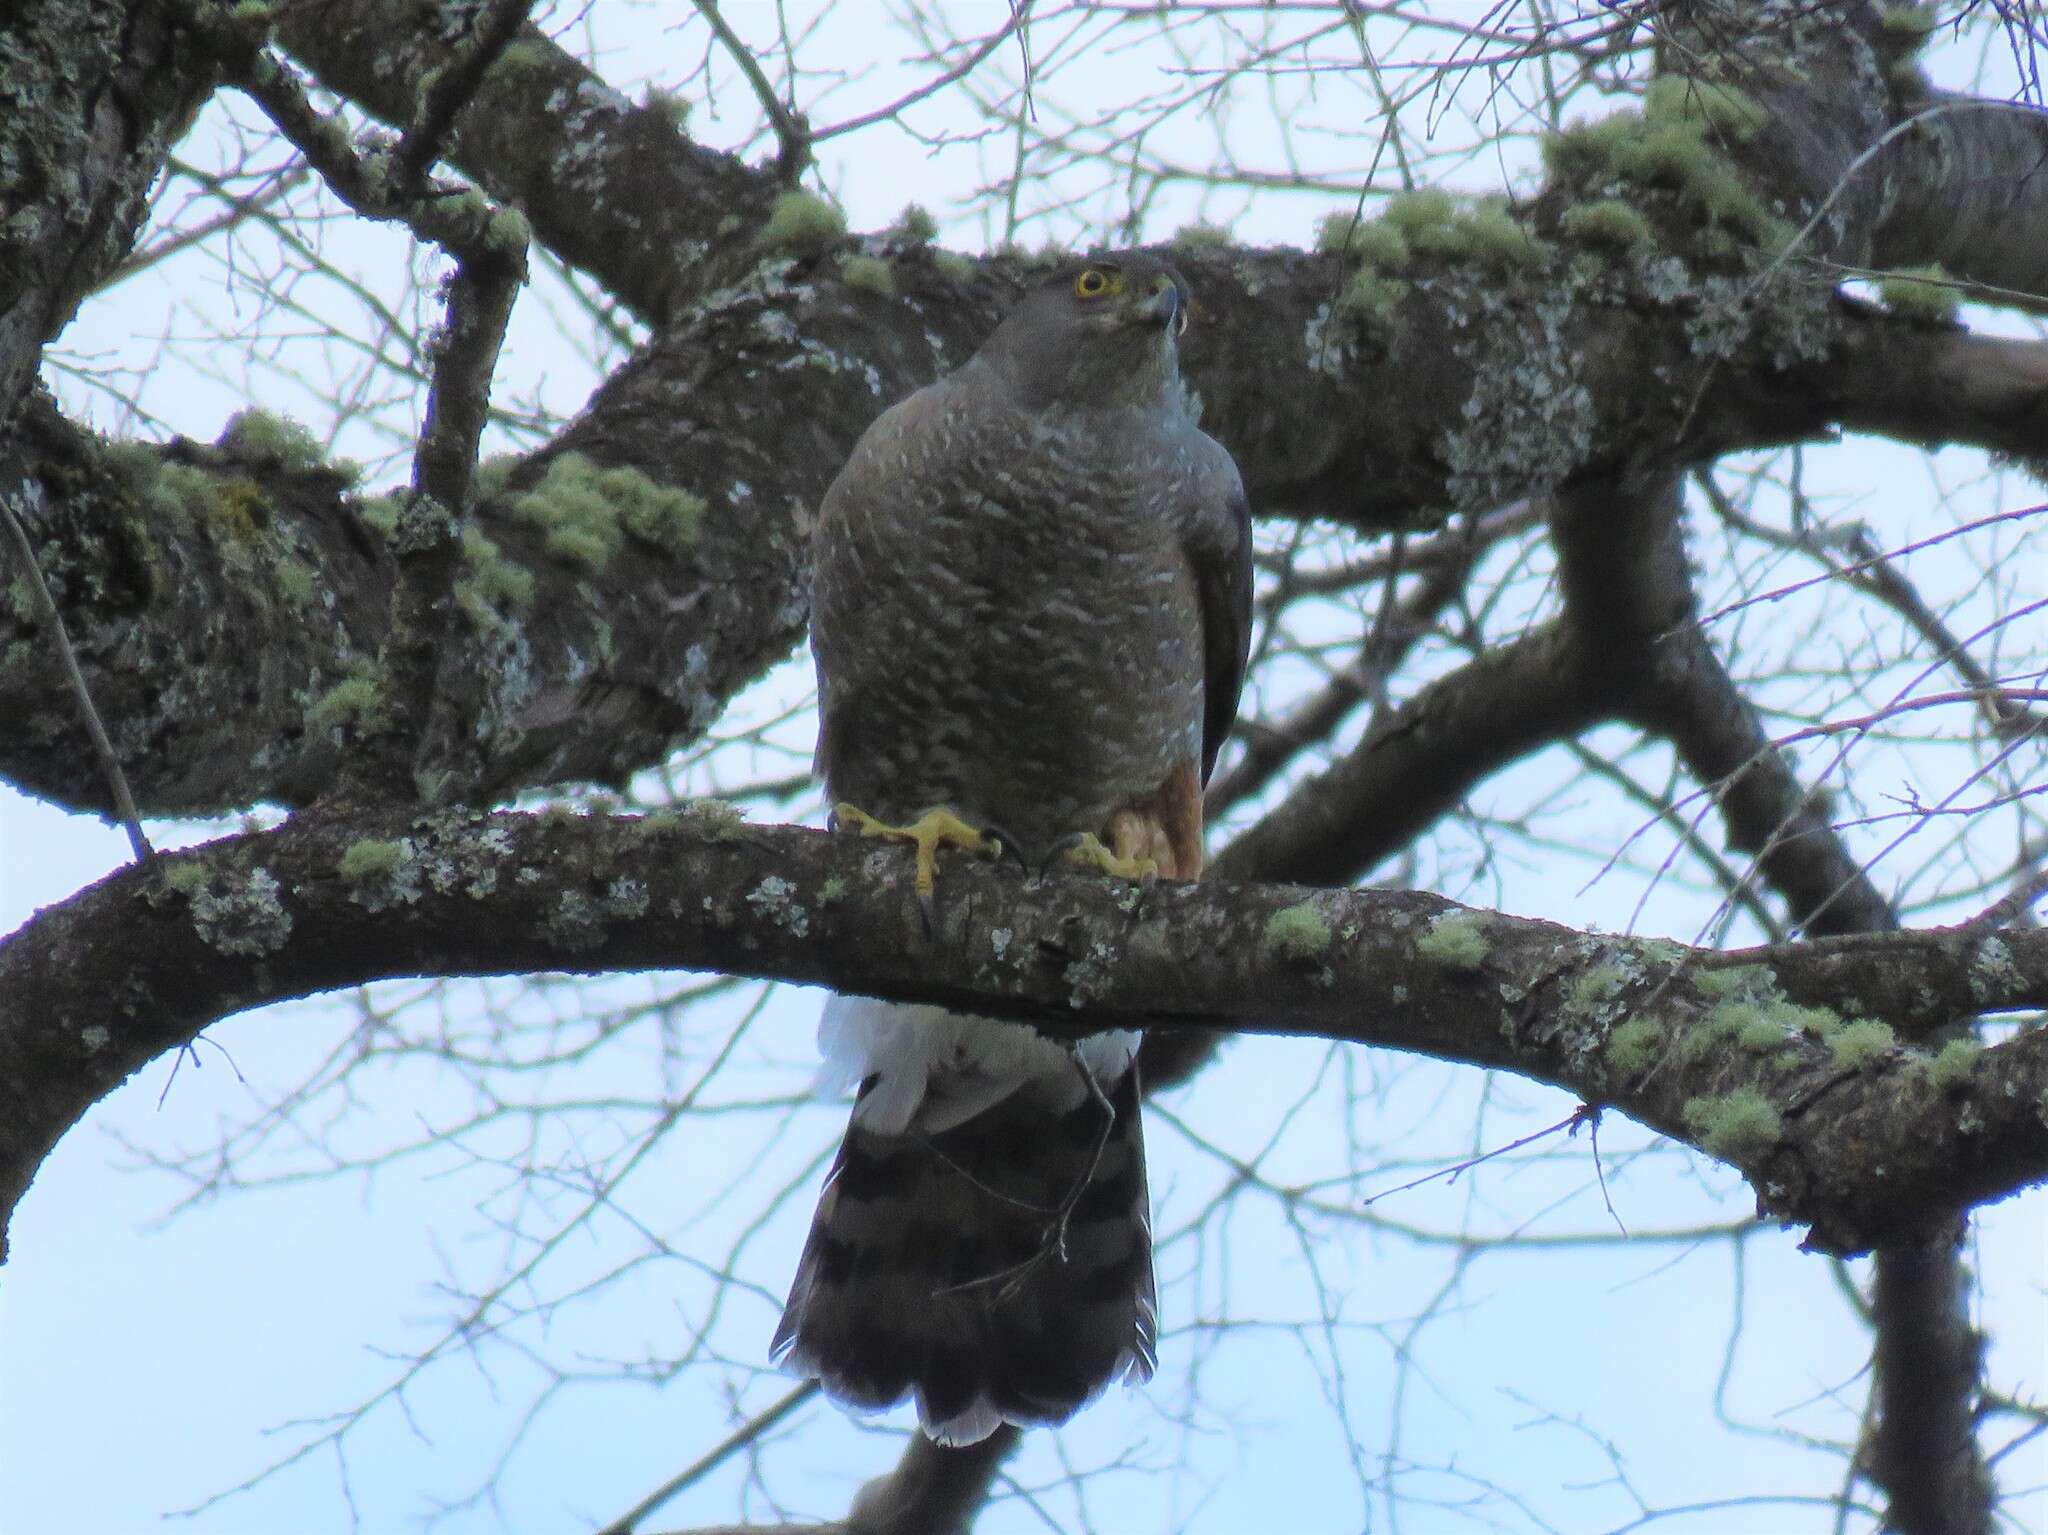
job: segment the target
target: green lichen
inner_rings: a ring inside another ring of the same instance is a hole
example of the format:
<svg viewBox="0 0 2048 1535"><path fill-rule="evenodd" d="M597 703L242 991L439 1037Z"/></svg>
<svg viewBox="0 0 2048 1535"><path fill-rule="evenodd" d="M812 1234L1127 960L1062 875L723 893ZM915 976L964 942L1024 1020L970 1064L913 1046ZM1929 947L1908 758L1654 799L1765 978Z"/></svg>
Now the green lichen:
<svg viewBox="0 0 2048 1535"><path fill-rule="evenodd" d="M1697 1063L1734 1047L1738 1039L1747 1032L1757 1031L1765 1026L1763 1012L1755 1003L1730 997L1719 1002L1680 1032L1675 1043L1679 1057L1689 1063Z"/></svg>
<svg viewBox="0 0 2048 1535"><path fill-rule="evenodd" d="M1567 1011L1582 1014L1589 1014L1613 999L1622 989L1628 978L1620 968L1610 965L1599 965L1588 969L1575 978L1568 989L1564 1005Z"/></svg>
<svg viewBox="0 0 2048 1535"><path fill-rule="evenodd" d="M158 516L198 522L212 515L218 505L215 480L196 466L165 458L163 448L143 442L130 441L104 443L101 460L139 505Z"/></svg>
<svg viewBox="0 0 2048 1535"><path fill-rule="evenodd" d="M896 298L897 290L894 273L888 262L868 255L849 255L840 261L840 274L847 287L886 299Z"/></svg>
<svg viewBox="0 0 2048 1535"><path fill-rule="evenodd" d="M337 862L337 872L345 882L355 886L369 881L388 879L407 859L409 851L405 843L393 840L363 839L349 844Z"/></svg>
<svg viewBox="0 0 2048 1535"><path fill-rule="evenodd" d="M1741 143L1751 140L1770 124L1769 112L1739 89L1723 83L1683 76L1664 76L1652 81L1645 93L1643 113L1646 121L1695 123L1727 142Z"/></svg>
<svg viewBox="0 0 2048 1535"><path fill-rule="evenodd" d="M1635 207L1619 199L1602 198L1576 204L1566 209L1560 218L1560 228L1566 237L1581 243L1632 253L1655 247L1656 236L1647 218Z"/></svg>
<svg viewBox="0 0 2048 1535"><path fill-rule="evenodd" d="M1885 8L1880 20L1883 37L1888 48L1909 56L1924 47L1938 22L1937 9L1931 5L1897 4Z"/></svg>
<svg viewBox="0 0 2048 1535"><path fill-rule="evenodd" d="M1833 1062L1846 1069L1856 1069L1883 1059L1893 1050L1897 1042L1893 1030L1884 1023L1873 1020L1865 1020L1841 1026L1826 1039Z"/></svg>
<svg viewBox="0 0 2048 1535"><path fill-rule="evenodd" d="M206 888L210 880L210 872L204 864L194 861L168 863L164 866L160 878L164 887L179 894L189 897Z"/></svg>
<svg viewBox="0 0 2048 1535"><path fill-rule="evenodd" d="M686 130L693 105L690 99L660 87L650 85L645 88L642 99L643 109L660 113L678 130Z"/></svg>
<svg viewBox="0 0 2048 1535"><path fill-rule="evenodd" d="M1959 290L1955 282L1939 263L1885 273L1878 283L1879 296L1892 313L1906 319L1934 325L1952 325L1955 321L1959 305Z"/></svg>
<svg viewBox="0 0 2048 1535"><path fill-rule="evenodd" d="M1653 1065L1662 1047L1662 1034L1657 1025L1644 1018L1632 1018L1623 1022L1610 1033L1605 1043L1603 1052L1610 1069L1622 1078L1632 1077Z"/></svg>
<svg viewBox="0 0 2048 1535"><path fill-rule="evenodd" d="M1791 239L1791 227L1769 211L1710 142L1704 117L1668 116L1653 122L1638 113L1624 111L1591 123L1574 126L1545 140L1542 151L1551 180L1597 192L1620 183L1671 194L1677 204L1721 239L1702 241L1702 250L1736 252L1748 245L1775 251Z"/></svg>
<svg viewBox="0 0 2048 1535"><path fill-rule="evenodd" d="M1358 209L1348 209L1327 213L1318 220L1313 243L1316 250L1328 255L1345 254L1352 250L1352 241L1356 232L1367 225Z"/></svg>
<svg viewBox="0 0 2048 1535"><path fill-rule="evenodd" d="M1275 912L1268 918L1263 930L1262 947L1269 953L1283 959L1300 961L1315 958L1326 952L1332 942L1333 934L1330 923L1311 899Z"/></svg>
<svg viewBox="0 0 2048 1535"><path fill-rule="evenodd" d="M1391 321L1401 301L1411 289L1407 282L1384 276L1370 267L1363 267L1353 275L1336 302L1337 311L1369 323L1383 325Z"/></svg>
<svg viewBox="0 0 2048 1535"><path fill-rule="evenodd" d="M836 874L827 877L820 885L817 902L820 908L832 906L843 900L849 891L849 882L842 876Z"/></svg>
<svg viewBox="0 0 2048 1535"><path fill-rule="evenodd" d="M1775 987L1775 977L1767 967L1756 965L1735 966L1703 969L1696 973L1692 982L1702 994L1713 997L1737 997L1769 994Z"/></svg>
<svg viewBox="0 0 2048 1535"><path fill-rule="evenodd" d="M1487 957L1490 947L1484 935L1485 919L1478 912L1454 911L1438 915L1415 944L1418 956L1443 968L1456 971L1468 971L1478 968Z"/></svg>
<svg viewBox="0 0 2048 1535"><path fill-rule="evenodd" d="M396 534L401 508L398 497L393 495L380 495L356 498L352 503L356 516L388 543Z"/></svg>
<svg viewBox="0 0 2048 1535"><path fill-rule="evenodd" d="M1746 1020L1734 1029L1732 1037L1737 1047L1752 1053L1762 1053L1778 1048L1794 1035L1776 1019L1773 1010L1767 1009L1754 1017Z"/></svg>
<svg viewBox="0 0 2048 1535"><path fill-rule="evenodd" d="M927 245L938 236L938 224L934 217L919 204L911 203L906 205L886 233L899 242L917 246Z"/></svg>
<svg viewBox="0 0 2048 1535"><path fill-rule="evenodd" d="M1927 1070L1930 1082L1939 1090L1949 1091L1968 1083L1983 1047L1971 1040L1950 1040L1928 1063Z"/></svg>
<svg viewBox="0 0 2048 1535"><path fill-rule="evenodd" d="M478 499L491 499L503 495L508 487L511 476L523 461L519 455L500 453L485 457L477 465L472 478L473 492Z"/></svg>
<svg viewBox="0 0 2048 1535"><path fill-rule="evenodd" d="M764 249L798 255L816 255L836 244L845 234L845 218L839 210L808 192L792 188L777 199L757 237L757 244Z"/></svg>
<svg viewBox="0 0 2048 1535"><path fill-rule="evenodd" d="M561 55L550 45L536 39L517 39L504 49L493 62L490 72L538 71L552 68Z"/></svg>
<svg viewBox="0 0 2048 1535"><path fill-rule="evenodd" d="M1429 238L1455 218L1458 203L1449 192L1436 188L1420 188L1389 197L1380 219L1404 236L1419 239Z"/></svg>
<svg viewBox="0 0 2048 1535"><path fill-rule="evenodd" d="M347 726L359 726L376 720L381 708L381 700L377 684L373 677L359 673L339 682L307 707L304 717L305 730L316 735Z"/></svg>
<svg viewBox="0 0 2048 1535"><path fill-rule="evenodd" d="M680 827L683 818L673 806L664 806L641 816L635 824L636 833L641 836L659 835L672 832Z"/></svg>
<svg viewBox="0 0 2048 1535"><path fill-rule="evenodd" d="M294 605L303 607L312 601L315 589L314 573L308 565L293 556L286 555L279 558L274 568L274 575L278 590Z"/></svg>
<svg viewBox="0 0 2048 1535"><path fill-rule="evenodd" d="M532 572L505 556L498 545L473 524L465 526L462 533L463 568L455 583L455 595L466 611L474 609L492 612L501 607L513 610L525 609L533 598L536 582Z"/></svg>
<svg viewBox="0 0 2048 1535"><path fill-rule="evenodd" d="M696 541L705 507L701 498L657 483L639 470L626 466L599 467L581 453L571 451L552 460L541 480L529 490L510 499L509 514L544 531L544 548L551 558L595 573L602 572L628 535L673 553L683 553Z"/></svg>
<svg viewBox="0 0 2048 1535"><path fill-rule="evenodd" d="M1759 1155L1771 1148L1782 1134L1782 1120L1776 1108L1756 1089L1744 1086L1723 1097L1694 1097L1685 1104L1682 1117L1703 1150L1720 1159L1736 1163Z"/></svg>
<svg viewBox="0 0 2048 1535"><path fill-rule="evenodd" d="M218 440L218 446L245 461L277 465L289 471L302 472L320 468L337 468L327 463L324 447L308 429L290 420L253 407L232 415Z"/></svg>
<svg viewBox="0 0 2048 1535"><path fill-rule="evenodd" d="M517 209L504 208L491 215L485 233L485 244L488 249L503 254L513 254L525 251L530 245L532 234L530 222Z"/></svg>
<svg viewBox="0 0 2048 1535"><path fill-rule="evenodd" d="M1231 244L1231 233L1226 228L1203 221L1198 221L1182 227L1173 234L1172 243L1176 250L1193 255L1225 249Z"/></svg>
<svg viewBox="0 0 2048 1535"><path fill-rule="evenodd" d="M1388 202L1381 221L1394 231L1411 252L1501 270L1534 266L1542 260L1546 247L1511 215L1504 204L1495 199L1469 200L1454 197L1441 189L1427 188L1397 195Z"/></svg>
<svg viewBox="0 0 2048 1535"><path fill-rule="evenodd" d="M730 842L744 831L745 815L742 809L726 799L702 798L689 801L677 808L680 818L690 831L714 843Z"/></svg>
<svg viewBox="0 0 2048 1535"><path fill-rule="evenodd" d="M1845 1025L1840 1015L1827 1008L1796 1004L1779 997L1774 997L1765 1004L1765 1015L1773 1025L1788 1032L1802 1034L1823 1040L1832 1039Z"/></svg>

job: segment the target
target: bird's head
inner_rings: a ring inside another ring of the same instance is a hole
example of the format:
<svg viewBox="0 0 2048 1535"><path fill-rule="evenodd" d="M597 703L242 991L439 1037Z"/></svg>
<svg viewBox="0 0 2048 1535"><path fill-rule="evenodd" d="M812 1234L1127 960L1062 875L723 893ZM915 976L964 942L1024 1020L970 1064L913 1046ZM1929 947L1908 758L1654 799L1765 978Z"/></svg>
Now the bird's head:
<svg viewBox="0 0 2048 1535"><path fill-rule="evenodd" d="M1175 343L1188 324L1190 293L1184 278L1157 258L1140 251L1107 253L1062 265L1008 315L982 349L981 357L1003 372L1012 389L1033 408L1068 405L1099 408L1159 404L1178 409L1183 404Z"/></svg>

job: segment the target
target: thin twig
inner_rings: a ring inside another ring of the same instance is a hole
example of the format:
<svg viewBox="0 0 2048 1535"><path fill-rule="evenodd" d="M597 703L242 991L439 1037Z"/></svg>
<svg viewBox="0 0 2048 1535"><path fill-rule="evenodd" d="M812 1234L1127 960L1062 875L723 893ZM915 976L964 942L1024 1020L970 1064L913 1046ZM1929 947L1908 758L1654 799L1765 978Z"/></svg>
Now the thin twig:
<svg viewBox="0 0 2048 1535"><path fill-rule="evenodd" d="M0 520L4 520L51 631L59 660L77 701L119 817L127 833L136 861L152 864L157 857L140 824L140 818L125 777L79 667L61 615L41 571L30 540L9 499L0 496ZM43 495L40 485L25 479L21 486L22 499L39 506Z"/></svg>
<svg viewBox="0 0 2048 1535"><path fill-rule="evenodd" d="M818 1394L820 1387L815 1380L798 1386L770 1408L736 1430L723 1441L600 1531L598 1535L633 1535L642 1521L670 1499L713 1470L732 1454L754 1442L789 1414Z"/></svg>
<svg viewBox="0 0 2048 1535"><path fill-rule="evenodd" d="M747 79L778 139L777 172L783 181L793 184L809 160L812 137L804 118L783 103L752 52L723 19L716 0L694 0L697 8Z"/></svg>
<svg viewBox="0 0 2048 1535"><path fill-rule="evenodd" d="M402 186L415 186L439 156L458 116L474 97L486 74L516 37L535 0L497 0L473 29L470 45L458 53L455 59L429 78L429 86L422 94L418 114L394 153L394 165Z"/></svg>

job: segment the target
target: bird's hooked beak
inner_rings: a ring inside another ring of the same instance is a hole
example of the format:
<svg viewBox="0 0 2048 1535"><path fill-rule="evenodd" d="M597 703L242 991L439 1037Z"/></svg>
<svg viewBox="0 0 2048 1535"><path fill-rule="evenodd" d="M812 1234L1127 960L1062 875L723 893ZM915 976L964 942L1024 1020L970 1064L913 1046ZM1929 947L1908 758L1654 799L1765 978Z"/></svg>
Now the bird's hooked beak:
<svg viewBox="0 0 2048 1535"><path fill-rule="evenodd" d="M1157 325L1177 336L1185 332L1188 324L1187 305L1179 284L1171 277L1161 272L1153 278L1148 296L1136 307L1137 317L1143 322Z"/></svg>

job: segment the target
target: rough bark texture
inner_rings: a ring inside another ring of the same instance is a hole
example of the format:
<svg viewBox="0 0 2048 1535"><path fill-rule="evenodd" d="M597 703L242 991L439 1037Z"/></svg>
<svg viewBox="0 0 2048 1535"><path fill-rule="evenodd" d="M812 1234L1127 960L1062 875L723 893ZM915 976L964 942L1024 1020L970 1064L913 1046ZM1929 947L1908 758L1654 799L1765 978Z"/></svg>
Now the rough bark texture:
<svg viewBox="0 0 2048 1535"><path fill-rule="evenodd" d="M1918 1018L1899 999L1949 1012L2048 1005L2048 933L1916 933L1752 951L1691 951L1663 941L1595 938L1546 922L1473 912L1430 893L1172 882L1138 889L1103 879L1033 880L1013 869L949 865L937 933L925 939L907 854L827 833L743 825L723 806L647 818L308 812L276 830L231 838L108 877L0 944L0 986L11 1020L0 1040L0 1165L15 1199L53 1143L98 1097L217 1018L265 1003L393 976L693 969L836 983L873 996L927 1000L1032 1020L1057 1033L1083 1008L1090 1028L1220 1026L1372 1043L1526 1074L1710 1147L1750 1175L1767 1212L1811 1227L1811 1243L1851 1252L1951 1223L1956 1205L1999 1198L2048 1173L2048 1033L2036 1031L1982 1052L1966 1070L1934 1077L1925 1056L1899 1049L1868 1065L1844 1066L1827 1045L1843 1015L1800 1008L1857 996L1871 1016L1912 1035ZM1725 992L1697 982L1701 970L1740 970L1753 1001L1783 1023L1770 1044L1711 1049ZM1746 1088L1774 1104L1780 1133L1715 1139L1700 1114ZM1888 963L1914 978L1911 988L1883 988Z"/></svg>

